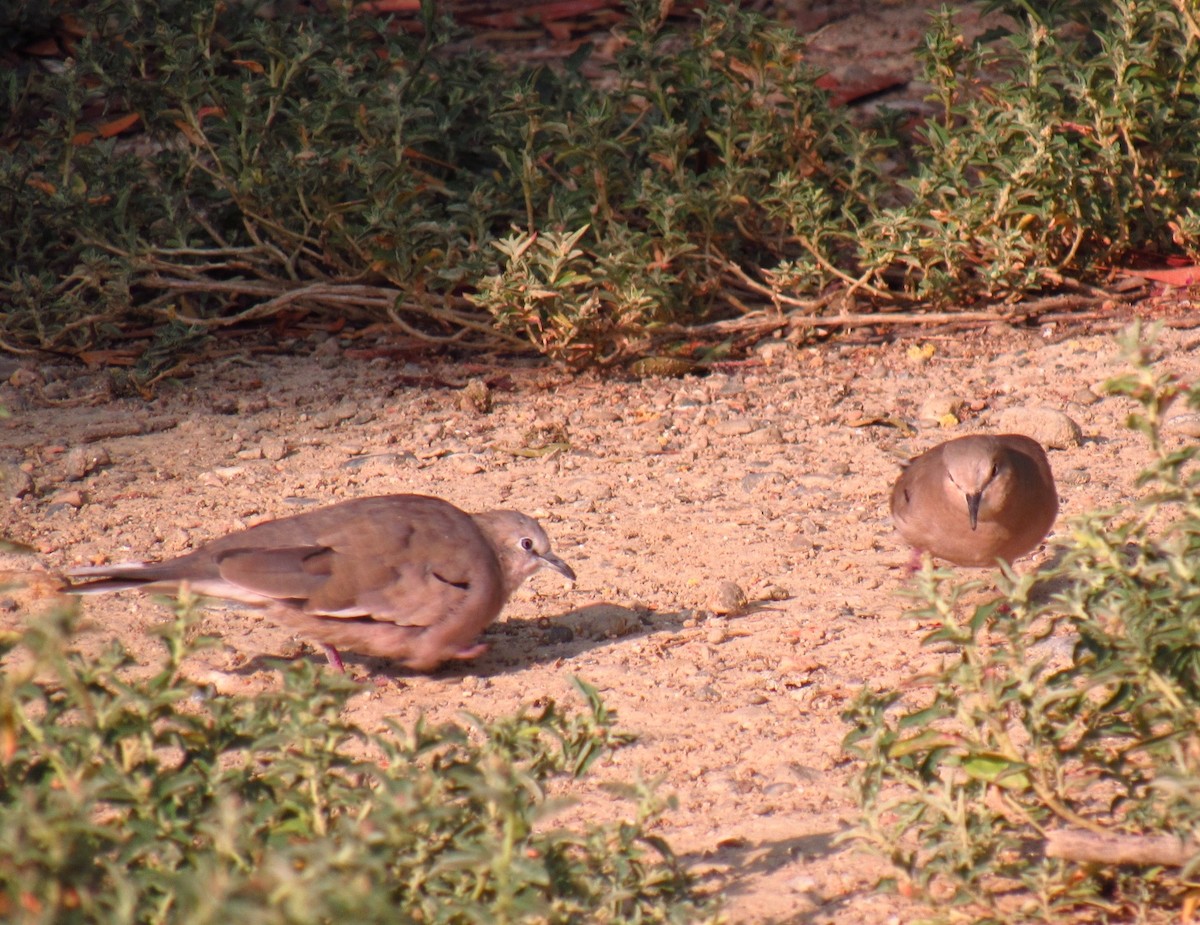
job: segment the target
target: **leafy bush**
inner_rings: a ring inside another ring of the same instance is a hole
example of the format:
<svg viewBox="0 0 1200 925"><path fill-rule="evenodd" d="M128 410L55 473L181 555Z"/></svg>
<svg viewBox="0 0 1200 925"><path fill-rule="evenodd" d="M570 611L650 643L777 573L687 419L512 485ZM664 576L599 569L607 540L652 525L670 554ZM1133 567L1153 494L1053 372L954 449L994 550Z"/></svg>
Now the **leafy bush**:
<svg viewBox="0 0 1200 925"><path fill-rule="evenodd" d="M145 678L118 644L92 662L67 648L73 617L64 611L4 640L7 668L0 682L0 918L10 923L273 922L683 922L703 919L702 904L664 842L646 831L663 807L644 787L638 794L636 820L572 830L555 826L545 788L552 777L583 774L596 757L627 742L592 689L576 682L588 705L582 713L564 713L552 702L492 724L469 717L468 724L368 732L340 718L347 699L358 686L302 661L282 670L283 689L245 698L214 695L180 668L190 649L182 619L163 630L167 658L156 672Z"/></svg>
<svg viewBox="0 0 1200 925"><path fill-rule="evenodd" d="M1021 578L1005 572L998 595L968 608L962 602L967 593L978 597L980 582L957 583L950 573L925 569L919 577L917 618L942 624L927 639L951 651L941 669L911 679L898 690L865 690L847 715L853 726L846 748L860 763L856 785L863 814L853 837L893 861L906 889L961 907L958 916L985 921L1061 921L1069 912L1128 922L1161 905L1191 877L1200 861L1200 647L1195 630L1200 614L1200 475L1194 465L1200 446L1171 447L1160 434L1164 410L1177 397L1200 409L1200 386L1185 387L1150 364L1145 348L1132 339L1125 345L1134 362L1133 372L1110 383L1111 391L1137 399L1143 409L1130 420L1147 437L1155 459L1138 481L1146 492L1118 510L1079 519L1054 561ZM1099 843L1100 852L1062 849L1067 840Z"/></svg>
<svg viewBox="0 0 1200 925"><path fill-rule="evenodd" d="M1021 26L989 45L968 45L946 12L936 16L923 53L938 117L911 131L890 115L864 125L827 101L798 36L732 4L708 4L690 29L667 25L658 0L634 0L616 57L585 78L586 47L554 71L469 52L427 2L417 37L347 6L266 20L250 4L179 0L107 0L82 6L53 0L46 11L17 6L8 25L28 29L61 12L79 37L63 67L0 73L0 292L10 307L0 324L0 342L78 352L118 339L133 325L153 325L167 354L195 347L179 333L311 310L391 322L436 346L535 348L574 366L635 356L656 332L760 306L818 314L838 289L877 301L992 299L1068 283L1137 250L1181 248L1200 255L1197 63L1200 43L1184 6L1164 0L1061 5L1059 14L1087 22L1085 33L1014 3Z"/></svg>

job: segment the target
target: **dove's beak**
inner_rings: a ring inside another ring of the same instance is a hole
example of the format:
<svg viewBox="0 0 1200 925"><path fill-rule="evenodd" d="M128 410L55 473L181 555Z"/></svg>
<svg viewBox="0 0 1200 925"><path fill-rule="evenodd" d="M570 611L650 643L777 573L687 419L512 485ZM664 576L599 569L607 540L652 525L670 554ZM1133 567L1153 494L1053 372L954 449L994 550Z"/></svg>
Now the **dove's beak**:
<svg viewBox="0 0 1200 925"><path fill-rule="evenodd" d="M572 568L564 561L552 552L548 552L540 557L542 561L542 566L554 570L572 582L576 582L576 575Z"/></svg>

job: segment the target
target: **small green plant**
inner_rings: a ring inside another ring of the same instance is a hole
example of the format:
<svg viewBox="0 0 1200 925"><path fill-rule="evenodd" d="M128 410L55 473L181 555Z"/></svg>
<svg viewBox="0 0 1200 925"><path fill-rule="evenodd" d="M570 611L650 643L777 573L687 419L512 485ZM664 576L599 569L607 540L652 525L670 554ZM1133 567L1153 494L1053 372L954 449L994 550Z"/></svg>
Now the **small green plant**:
<svg viewBox="0 0 1200 925"><path fill-rule="evenodd" d="M582 712L565 712L551 701L493 724L469 717L465 723L368 732L340 718L357 685L302 661L282 670L283 689L246 698L219 696L189 677L182 662L192 648L183 617L162 630L166 661L149 675L116 643L92 661L69 649L73 615L63 610L2 641L8 661L0 686L0 918L9 923L404 922L452 923L683 922L706 920L703 904L663 840L647 832L665 805L646 788L639 790L635 819L610 826L563 828L553 822L558 803L545 795L551 778L584 774L596 758L628 741L591 687L576 683L588 706Z"/></svg>
<svg viewBox="0 0 1200 925"><path fill-rule="evenodd" d="M1088 516L1075 522L1055 561L1023 577L1005 572L998 596L969 608L962 601L981 587L928 568L919 575L915 617L942 624L927 640L952 649L941 669L909 680L900 690L864 690L847 716L853 727L845 747L858 762L857 787L862 815L852 837L893 861L906 889L947 904L944 918L983 921L1061 921L1069 913L1090 920L1135 920L1181 893L1200 862L1200 644L1200 474L1194 467L1198 446L1172 447L1159 431L1164 409L1176 399L1200 408L1200 385L1187 388L1151 364L1135 333L1124 343L1134 371L1110 383L1110 389L1141 403L1130 423L1147 436L1154 460L1138 481L1145 493L1121 510ZM1100 851L1066 847L1095 841Z"/></svg>

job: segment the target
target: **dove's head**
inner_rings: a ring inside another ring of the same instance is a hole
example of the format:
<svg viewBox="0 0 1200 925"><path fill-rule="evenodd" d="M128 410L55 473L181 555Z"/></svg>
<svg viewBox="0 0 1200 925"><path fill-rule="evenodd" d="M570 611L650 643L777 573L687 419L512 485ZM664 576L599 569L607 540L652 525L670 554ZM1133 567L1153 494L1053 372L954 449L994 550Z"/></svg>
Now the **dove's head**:
<svg viewBox="0 0 1200 925"><path fill-rule="evenodd" d="M1001 442L989 436L977 435L948 442L944 447L945 476L947 480L947 489L957 498L962 498L972 530L976 529L979 518L988 519L988 512L1003 507L1008 496L1013 475L1012 466Z"/></svg>
<svg viewBox="0 0 1200 925"><path fill-rule="evenodd" d="M473 517L489 540L500 562L504 577L506 593L510 594L527 578L542 568L550 568L572 581L577 577L571 567L552 551L549 538L537 521L527 515L514 511L489 511Z"/></svg>

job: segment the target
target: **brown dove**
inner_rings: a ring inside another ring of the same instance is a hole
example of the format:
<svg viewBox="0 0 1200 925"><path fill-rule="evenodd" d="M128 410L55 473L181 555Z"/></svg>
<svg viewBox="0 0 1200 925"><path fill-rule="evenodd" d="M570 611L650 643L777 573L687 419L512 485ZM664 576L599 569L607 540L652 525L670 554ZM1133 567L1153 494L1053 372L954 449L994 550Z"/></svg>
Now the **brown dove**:
<svg viewBox="0 0 1200 925"><path fill-rule="evenodd" d="M1057 515L1058 501L1053 477L1045 451L1034 439L1021 435L971 435L944 442L908 462L895 483L891 498L891 515L900 534L911 546L961 566L993 566L998 558L1010 562L1036 548L1050 530Z"/></svg>
<svg viewBox="0 0 1200 925"><path fill-rule="evenodd" d="M212 541L186 555L158 563L135 562L69 570L71 592L85 594L131 589L171 592L186 584L196 593L264 607L270 617L321 643L334 667L343 668L337 648L397 660L410 669L428 672L447 659L472 659L487 648L474 640L498 615L512 593L539 568L551 568L573 582L575 572L553 552L545 532L533 518L515 511L494 511L471 515L436 497L402 494L355 499L260 524Z"/></svg>

